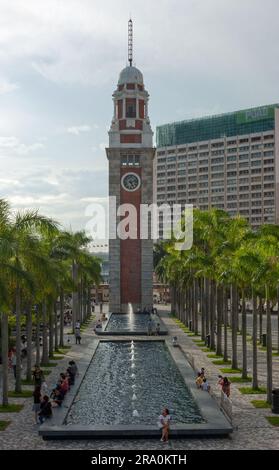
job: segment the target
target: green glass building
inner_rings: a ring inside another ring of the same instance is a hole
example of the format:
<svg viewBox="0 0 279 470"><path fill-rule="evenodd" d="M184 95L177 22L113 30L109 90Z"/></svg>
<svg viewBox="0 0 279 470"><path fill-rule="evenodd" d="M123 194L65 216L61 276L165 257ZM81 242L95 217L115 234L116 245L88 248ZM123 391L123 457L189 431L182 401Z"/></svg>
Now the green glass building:
<svg viewBox="0 0 279 470"><path fill-rule="evenodd" d="M156 134L157 155L156 160L156 197L158 203L167 202L171 203L192 204L203 209L218 207L228 211L232 215L240 214L247 218L254 228L264 223L278 223L279 217L279 103L255 108L166 124L157 127Z"/></svg>

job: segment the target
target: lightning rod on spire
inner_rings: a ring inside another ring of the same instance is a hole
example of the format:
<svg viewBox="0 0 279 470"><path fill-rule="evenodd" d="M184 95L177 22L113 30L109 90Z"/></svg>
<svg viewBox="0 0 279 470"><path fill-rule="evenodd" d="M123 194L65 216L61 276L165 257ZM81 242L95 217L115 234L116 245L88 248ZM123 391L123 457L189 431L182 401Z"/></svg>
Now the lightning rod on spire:
<svg viewBox="0 0 279 470"><path fill-rule="evenodd" d="M133 56L133 23L131 17L130 20L128 22L128 59L130 66L132 66Z"/></svg>

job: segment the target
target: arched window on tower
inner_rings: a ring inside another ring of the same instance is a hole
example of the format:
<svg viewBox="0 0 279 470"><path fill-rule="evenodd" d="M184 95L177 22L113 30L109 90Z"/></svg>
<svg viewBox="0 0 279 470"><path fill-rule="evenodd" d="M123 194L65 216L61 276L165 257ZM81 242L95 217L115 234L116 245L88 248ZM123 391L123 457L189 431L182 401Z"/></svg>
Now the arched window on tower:
<svg viewBox="0 0 279 470"><path fill-rule="evenodd" d="M126 118L136 118L136 99L134 98L126 98Z"/></svg>

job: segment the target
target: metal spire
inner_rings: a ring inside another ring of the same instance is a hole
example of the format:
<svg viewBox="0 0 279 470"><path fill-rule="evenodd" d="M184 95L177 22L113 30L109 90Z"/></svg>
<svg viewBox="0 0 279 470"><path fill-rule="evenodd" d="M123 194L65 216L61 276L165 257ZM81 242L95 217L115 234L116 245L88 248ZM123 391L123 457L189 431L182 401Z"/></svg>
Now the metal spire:
<svg viewBox="0 0 279 470"><path fill-rule="evenodd" d="M132 66L133 56L133 23L131 17L130 20L128 22L128 59L130 66Z"/></svg>

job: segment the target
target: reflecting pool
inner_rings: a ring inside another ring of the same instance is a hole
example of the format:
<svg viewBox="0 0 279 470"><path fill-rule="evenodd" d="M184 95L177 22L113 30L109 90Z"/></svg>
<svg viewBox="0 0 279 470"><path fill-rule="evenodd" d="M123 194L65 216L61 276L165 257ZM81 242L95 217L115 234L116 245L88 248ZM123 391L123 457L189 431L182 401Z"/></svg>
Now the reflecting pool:
<svg viewBox="0 0 279 470"><path fill-rule="evenodd" d="M174 423L202 423L203 419L197 406L166 346L163 341L109 341L100 342L90 364L80 388L67 417L67 424L99 425L136 424L151 424L156 425L159 416L163 407L168 407Z"/></svg>

